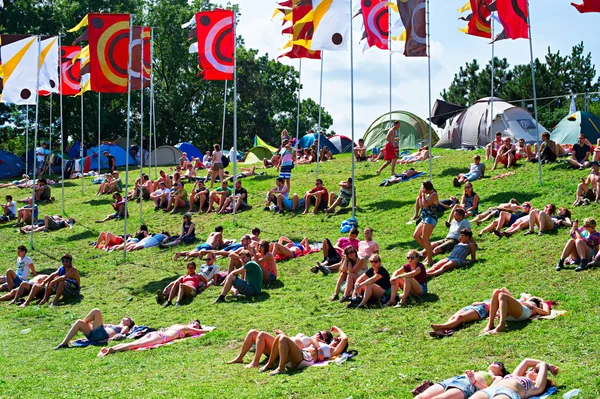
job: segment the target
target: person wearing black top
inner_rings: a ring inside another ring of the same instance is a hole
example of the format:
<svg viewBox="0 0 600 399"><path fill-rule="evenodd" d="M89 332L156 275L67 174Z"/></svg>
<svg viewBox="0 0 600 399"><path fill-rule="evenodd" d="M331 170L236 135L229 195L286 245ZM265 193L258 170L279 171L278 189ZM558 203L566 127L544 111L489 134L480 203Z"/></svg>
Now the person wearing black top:
<svg viewBox="0 0 600 399"><path fill-rule="evenodd" d="M235 213L239 212L239 209L247 206L247 201L248 193L246 189L242 187L242 182L238 180L235 183L235 187L234 194L227 198L217 213L226 213L230 212L235 205Z"/></svg>
<svg viewBox="0 0 600 399"><path fill-rule="evenodd" d="M116 170L116 164L115 157L108 152L109 151L104 151L103 154L107 159L107 160L109 171L111 174Z"/></svg>
<svg viewBox="0 0 600 399"><path fill-rule="evenodd" d="M353 298L355 298L362 293L362 301L355 308L363 308L372 299L379 301L385 295L389 295L391 292L390 276L388 272L381 264L381 257L377 254L373 254L369 260L371 267L362 275L357 279L354 287ZM351 302L346 307L353 307L355 303Z"/></svg>
<svg viewBox="0 0 600 399"><path fill-rule="evenodd" d="M574 168L578 168L580 171L589 166L589 159L591 152L591 147L586 142L586 138L584 134L580 134L578 138L578 143L574 144L572 150L572 157L566 161Z"/></svg>

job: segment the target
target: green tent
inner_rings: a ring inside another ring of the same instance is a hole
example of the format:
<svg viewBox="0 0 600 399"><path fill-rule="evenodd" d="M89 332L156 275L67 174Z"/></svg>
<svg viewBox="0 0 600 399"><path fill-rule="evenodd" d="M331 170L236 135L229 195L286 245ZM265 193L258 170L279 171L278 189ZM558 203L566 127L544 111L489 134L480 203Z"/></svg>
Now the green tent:
<svg viewBox="0 0 600 399"><path fill-rule="evenodd" d="M551 135L551 138L559 144L573 144L577 143L579 134L583 133L590 142L595 145L600 137L600 119L591 113L579 111L566 117L556 126Z"/></svg>
<svg viewBox="0 0 600 399"><path fill-rule="evenodd" d="M271 151L273 153L275 153L277 150L278 149L268 144L258 136L256 134L254 140L254 145L257 146L261 146L265 147Z"/></svg>
<svg viewBox="0 0 600 399"><path fill-rule="evenodd" d="M393 111L390 116L389 112L381 116L374 121L367 130L363 137L367 149L379 148L383 148L386 142L385 137L392 125L394 121L400 121L399 146L400 149L412 149L420 147L429 143L429 129L426 122L414 114L404 111ZM438 141L437 133L432 128L432 146Z"/></svg>
<svg viewBox="0 0 600 399"><path fill-rule="evenodd" d="M244 163L249 164L262 163L264 158L271 159L273 152L268 148L264 146L260 145L256 146L249 150Z"/></svg>

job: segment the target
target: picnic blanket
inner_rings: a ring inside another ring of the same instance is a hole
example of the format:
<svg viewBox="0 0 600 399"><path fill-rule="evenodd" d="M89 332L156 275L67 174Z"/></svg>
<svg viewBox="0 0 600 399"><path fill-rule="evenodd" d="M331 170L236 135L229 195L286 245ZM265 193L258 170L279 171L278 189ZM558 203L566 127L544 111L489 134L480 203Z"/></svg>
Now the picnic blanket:
<svg viewBox="0 0 600 399"><path fill-rule="evenodd" d="M198 338L206 334L198 334L191 336L187 337L178 339L165 343L161 343L148 347L140 348L136 349L139 350L137 351L154 349L165 345L170 345L187 339ZM217 328L216 327L206 326L202 326L203 329L209 329L207 330L212 331Z"/></svg>
<svg viewBox="0 0 600 399"><path fill-rule="evenodd" d="M563 316L567 314L567 310L551 310L550 314L546 316L537 315L531 318L532 320L539 319L550 320L554 319L559 316Z"/></svg>
<svg viewBox="0 0 600 399"><path fill-rule="evenodd" d="M87 347L91 345L98 346L103 346L107 344L109 340L97 341L91 341L87 339L83 338L84 339L78 339L74 341L71 342L71 346L74 347L80 347L82 348Z"/></svg>

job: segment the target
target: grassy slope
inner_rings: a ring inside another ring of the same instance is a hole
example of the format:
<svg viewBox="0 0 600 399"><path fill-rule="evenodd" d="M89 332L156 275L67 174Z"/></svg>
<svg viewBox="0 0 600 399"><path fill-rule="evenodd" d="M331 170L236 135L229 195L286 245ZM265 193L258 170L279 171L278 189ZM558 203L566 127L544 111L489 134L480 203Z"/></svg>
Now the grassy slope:
<svg viewBox="0 0 600 399"><path fill-rule="evenodd" d="M557 383L561 392L578 387L583 390L582 398L600 397L600 367L597 363L600 327L598 269L577 274L572 271L554 272L554 265L568 233L564 230L541 237L518 235L508 240L489 236L480 241L479 261L473 266L447 274L430 282L430 296L406 309L345 310L341 304L328 302L336 277L311 274L308 269L321 255L314 255L278 264L283 287L267 290L265 295L255 302L212 305L218 289L211 288L185 307L162 310L154 302L154 292L185 271L182 263L172 261L173 250L152 249L130 254L124 263L121 253L105 254L89 247L101 230L122 231L122 224L112 221L99 226L92 221L109 213L108 198L92 196L96 189L87 181L84 196L78 181L68 181L66 189L68 214L79 220L73 229L35 236L35 250L30 252L38 271L49 271L57 266L61 253L71 251L83 277L82 301L54 308L33 306L24 310L0 304L0 391L13 397L34 398L45 392L57 397L72 397L80 390L83 397L203 397L324 398L411 397L410 390L423 379L439 380L473 368L484 368L491 360L502 360L512 369L523 357L539 357L562 367ZM349 334L352 347L361 352L355 361L273 378L241 367L224 365L235 355L247 330L281 328L290 334L309 333L336 324ZM219 329L204 337L150 351L122 353L103 359L96 358L98 348L51 351L67 332L69 325L95 306L103 310L106 321L117 321L125 312L140 324L162 327L196 318ZM405 225L413 211L413 204L421 179L381 189L375 172L379 164L361 163L356 169L359 204L357 215L361 227L372 226L382 249L384 265L393 272L403 261L407 249L416 247L411 236L415 225ZM470 302L489 298L493 288L506 286L514 293L527 292L557 300L569 315L550 321L510 324L511 332L496 337L479 336L483 323L468 326L449 339L435 340L427 337L428 324L443 320ZM253 210L237 215L237 225L232 224L230 216L193 216L201 239L219 223L225 227L225 236L238 239L256 225L261 228L265 239L274 240L282 233L297 240L307 235L312 241L339 237L339 222L349 216L349 211L327 216L274 215L261 211L264 193L273 185L275 170L268 170L266 175L244 180ZM521 201L531 199L536 208L550 201L562 206L571 203L580 172L566 170L564 165L544 166L544 187L538 186L537 165L518 166L516 175L495 182L488 178L474 185L485 207L516 197ZM442 158L434 160L434 183L441 196L458 195L461 191L451 186L451 177L463 170L472 156L471 152L438 151ZM0 264L13 268L16 246L29 241L8 224L0 226ZM179 230L181 215L155 214L150 204L144 204L144 220L151 230ZM322 166L319 171L329 188L349 175L350 158L346 156ZM293 176L293 191L301 192L313 186L314 166L296 167ZM58 202L40 207L43 214L60 212L60 189L53 190ZM598 206L575 208L574 217L598 216ZM448 230L441 224L435 229L433 238L444 237ZM129 230L137 228L137 207L133 207ZM0 190L1 197L8 193L24 198L24 191ZM31 328L29 335L18 334L25 328Z"/></svg>

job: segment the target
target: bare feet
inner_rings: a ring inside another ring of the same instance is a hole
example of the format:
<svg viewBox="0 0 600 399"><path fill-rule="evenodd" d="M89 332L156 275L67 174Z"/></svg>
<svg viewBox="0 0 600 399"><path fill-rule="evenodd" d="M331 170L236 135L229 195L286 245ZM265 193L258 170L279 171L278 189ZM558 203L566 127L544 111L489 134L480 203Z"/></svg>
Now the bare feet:
<svg viewBox="0 0 600 399"><path fill-rule="evenodd" d="M441 327L441 325L436 324L432 324L430 325L433 330L439 330L443 329Z"/></svg>
<svg viewBox="0 0 600 399"><path fill-rule="evenodd" d="M277 369L276 369L269 373L270 376L274 376L278 374L283 373L283 370Z"/></svg>
<svg viewBox="0 0 600 399"><path fill-rule="evenodd" d="M302 215L306 215L308 212L308 210L305 210L302 214Z"/></svg>
<svg viewBox="0 0 600 399"><path fill-rule="evenodd" d="M242 363L243 361L244 360L240 358L236 358L230 361L226 362L226 364L231 364Z"/></svg>
<svg viewBox="0 0 600 399"><path fill-rule="evenodd" d="M500 332L508 331L507 327L504 325L498 325L495 329L488 331L488 334L490 334L494 335L499 333Z"/></svg>
<svg viewBox="0 0 600 399"><path fill-rule="evenodd" d="M492 325L492 327L488 326L486 326L482 331L483 334L487 334L493 327Z"/></svg>
<svg viewBox="0 0 600 399"><path fill-rule="evenodd" d="M257 368L260 367L260 364L254 363L252 362L244 366L245 369L253 368Z"/></svg>

